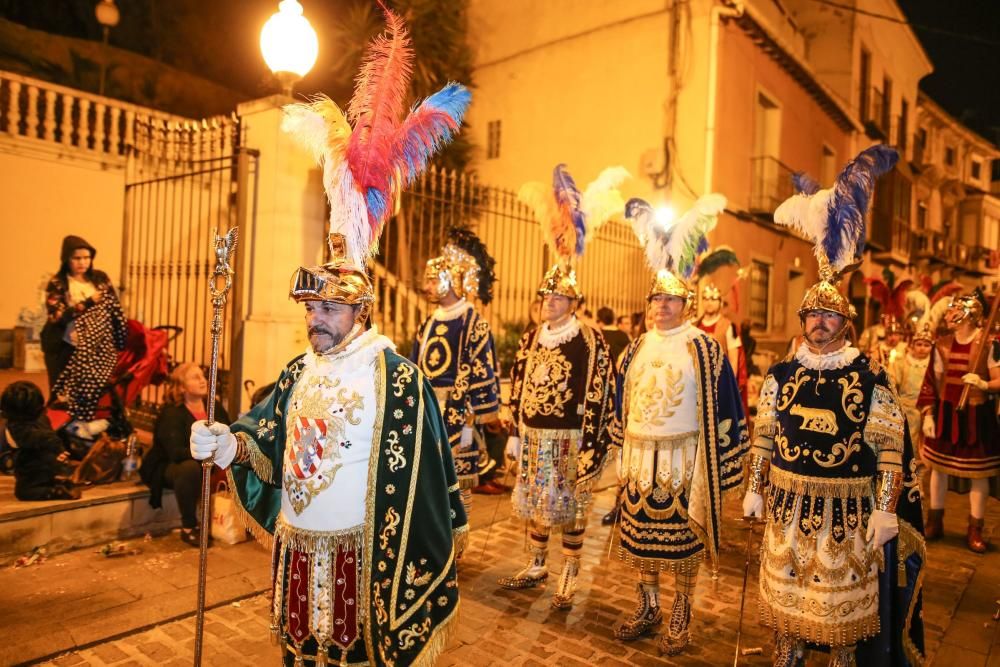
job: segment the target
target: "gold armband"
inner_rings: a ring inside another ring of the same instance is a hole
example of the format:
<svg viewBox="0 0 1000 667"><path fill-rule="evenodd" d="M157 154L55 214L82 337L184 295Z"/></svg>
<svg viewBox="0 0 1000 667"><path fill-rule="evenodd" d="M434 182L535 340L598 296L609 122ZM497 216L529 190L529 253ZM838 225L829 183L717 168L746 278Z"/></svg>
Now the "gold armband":
<svg viewBox="0 0 1000 667"><path fill-rule="evenodd" d="M874 505L875 509L886 512L895 513L898 500L902 490L903 476L902 472L898 471L879 471L876 478Z"/></svg>
<svg viewBox="0 0 1000 667"><path fill-rule="evenodd" d="M749 465L749 472L748 491L762 496L762 491L767 478L770 462L768 458L758 454L751 454Z"/></svg>

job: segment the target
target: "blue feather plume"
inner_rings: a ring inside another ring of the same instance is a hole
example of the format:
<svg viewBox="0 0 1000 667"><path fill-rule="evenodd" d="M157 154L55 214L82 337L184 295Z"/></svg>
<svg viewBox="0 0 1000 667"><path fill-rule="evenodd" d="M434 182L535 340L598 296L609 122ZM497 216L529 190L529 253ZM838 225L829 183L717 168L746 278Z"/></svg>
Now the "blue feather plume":
<svg viewBox="0 0 1000 667"><path fill-rule="evenodd" d="M890 147L880 144L866 149L847 165L838 176L828 206L829 215L826 230L822 240L823 251L836 272L852 262L863 249L866 232L865 216L869 206L876 179L893 168L898 160L898 153Z"/></svg>
<svg viewBox="0 0 1000 667"><path fill-rule="evenodd" d="M557 205L563 215L568 215L574 227L576 236L574 252L578 256L583 255L586 232L586 222L581 206L582 196L573 179L567 170L565 164L558 164L553 171L553 189Z"/></svg>
<svg viewBox="0 0 1000 667"><path fill-rule="evenodd" d="M821 188L820 184L809 176L806 172L795 172L792 176L793 185L796 191L803 194L810 195L816 194Z"/></svg>

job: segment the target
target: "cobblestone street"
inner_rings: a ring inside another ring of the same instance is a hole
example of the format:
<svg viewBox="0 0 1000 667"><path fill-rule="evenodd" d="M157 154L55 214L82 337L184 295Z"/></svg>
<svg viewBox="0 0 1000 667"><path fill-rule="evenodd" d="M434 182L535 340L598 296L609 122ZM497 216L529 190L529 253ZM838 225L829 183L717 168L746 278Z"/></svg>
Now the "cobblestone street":
<svg viewBox="0 0 1000 667"><path fill-rule="evenodd" d="M599 517L611 504L610 490L599 494L587 540L576 607L567 613L550 609L549 602L562 558L553 539L550 562L551 577L548 588L511 592L497 588L496 578L519 567L523 559L524 532L521 523L509 519L509 498L475 497L471 546L459 572L463 595L460 626L439 665L721 665L732 664L737 630L746 534L731 502L725 527L721 568L716 582L705 567L699 580L691 645L684 655L669 660L659 657L655 638L624 644L614 640L611 627L634 608L636 575L608 555L609 528L599 526ZM1000 630L992 618L995 597L1000 588L999 553L995 547L985 556L976 556L964 548L965 497L950 497L946 539L930 548L930 562L924 588L926 635L931 664L975 667L1000 665L1000 652L995 646ZM190 665L192 654L194 617L190 616L56 657L45 664L63 666ZM265 595L259 594L211 609L206 618L205 663L209 665L252 664L278 664L278 650L268 642ZM751 569L744 622L744 647L761 647L761 654L742 657L740 665L769 665L773 642L756 621L755 567ZM1000 520L1000 503L991 501L986 527L993 535ZM268 567L263 549L245 550L243 558L259 558L256 568ZM664 606L670 607L672 583L663 577ZM826 664L825 656L813 655L809 664ZM487 529L495 511L498 518L491 532ZM210 590L210 599L218 600L221 592Z"/></svg>

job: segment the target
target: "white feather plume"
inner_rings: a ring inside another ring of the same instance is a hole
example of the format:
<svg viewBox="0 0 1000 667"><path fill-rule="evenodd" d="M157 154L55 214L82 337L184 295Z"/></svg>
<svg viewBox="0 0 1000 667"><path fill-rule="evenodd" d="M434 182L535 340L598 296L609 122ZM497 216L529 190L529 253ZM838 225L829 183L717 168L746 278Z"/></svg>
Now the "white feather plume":
<svg viewBox="0 0 1000 667"><path fill-rule="evenodd" d="M581 208L585 216L587 232L585 237L587 241L594 238L596 230L605 222L613 216L621 212L624 207L624 201L618 188L627 179L631 177L629 173L623 166L615 166L604 169L595 180L588 185L582 196Z"/></svg>
<svg viewBox="0 0 1000 667"><path fill-rule="evenodd" d="M814 243L820 242L825 234L828 211L829 200L833 193L833 189L823 189L812 195L800 193L796 194L782 202L774 212L773 217L775 223L791 228L797 231L804 237Z"/></svg>

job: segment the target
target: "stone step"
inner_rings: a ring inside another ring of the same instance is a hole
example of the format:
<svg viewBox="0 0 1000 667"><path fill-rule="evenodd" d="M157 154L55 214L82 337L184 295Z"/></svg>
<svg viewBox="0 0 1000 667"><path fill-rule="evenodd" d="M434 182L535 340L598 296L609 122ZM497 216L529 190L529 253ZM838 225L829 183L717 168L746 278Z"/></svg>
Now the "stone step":
<svg viewBox="0 0 1000 667"><path fill-rule="evenodd" d="M162 508L155 510L149 506L149 489L140 482L120 482L84 488L80 499L29 502L15 500L13 493L13 476L0 476L0 564L6 564L38 547L44 547L50 555L114 540L130 538L148 533L164 533L180 525L178 508L172 491L164 490Z"/></svg>

